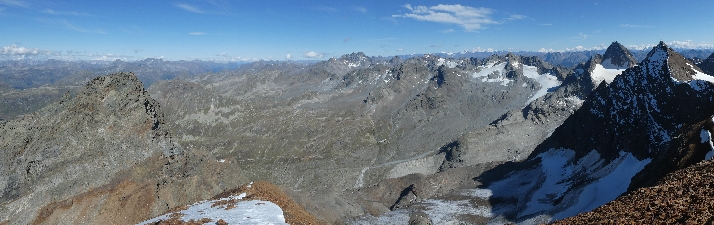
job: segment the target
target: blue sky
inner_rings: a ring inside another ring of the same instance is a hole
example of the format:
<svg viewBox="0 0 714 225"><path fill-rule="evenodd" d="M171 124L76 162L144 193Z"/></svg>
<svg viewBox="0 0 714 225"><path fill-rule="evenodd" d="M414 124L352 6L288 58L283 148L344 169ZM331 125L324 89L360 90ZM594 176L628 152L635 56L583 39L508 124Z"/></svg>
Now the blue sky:
<svg viewBox="0 0 714 225"><path fill-rule="evenodd" d="M682 47L697 48L714 46L714 1L460 1L240 1L206 0L150 1L144 0L104 1L0 0L0 58L20 58L24 57L74 59L138 60L149 57L164 57L171 60L196 59L237 60L254 60L258 59L285 60L324 59L361 51L371 56L385 56L422 53L500 50L511 51L555 51L604 48L615 40L629 47L655 45L660 41Z"/></svg>

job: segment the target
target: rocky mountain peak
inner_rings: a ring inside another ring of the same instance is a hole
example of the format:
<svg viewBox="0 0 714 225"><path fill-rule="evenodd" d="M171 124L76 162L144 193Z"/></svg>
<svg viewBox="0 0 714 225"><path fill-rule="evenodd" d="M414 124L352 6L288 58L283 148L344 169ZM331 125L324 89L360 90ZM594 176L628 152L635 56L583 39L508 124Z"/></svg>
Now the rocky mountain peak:
<svg viewBox="0 0 714 225"><path fill-rule="evenodd" d="M358 52L356 53L346 54L341 56L340 59L346 61L353 63L367 62L371 61L371 58L367 56L362 52Z"/></svg>
<svg viewBox="0 0 714 225"><path fill-rule="evenodd" d="M609 69L624 69L632 67L636 65L637 61L629 51L628 49L616 41L608 47L602 59L602 64L604 68Z"/></svg>
<svg viewBox="0 0 714 225"><path fill-rule="evenodd" d="M53 201L64 199L87 190L109 184L115 175L151 157L173 157L182 153L180 146L172 141L168 132L163 126L164 118L158 103L149 96L142 83L133 73L117 73L92 79L77 96L65 95L61 100L23 118L0 123L0 165L4 165L0 170L0 218L16 220L18 224L29 224L31 219L38 213L38 209Z"/></svg>
<svg viewBox="0 0 714 225"><path fill-rule="evenodd" d="M661 42L651 50L643 61L643 65L645 66L646 73L653 76L670 76L678 81L690 81L697 72L702 72L702 70L689 62L686 58L667 46L664 42Z"/></svg>

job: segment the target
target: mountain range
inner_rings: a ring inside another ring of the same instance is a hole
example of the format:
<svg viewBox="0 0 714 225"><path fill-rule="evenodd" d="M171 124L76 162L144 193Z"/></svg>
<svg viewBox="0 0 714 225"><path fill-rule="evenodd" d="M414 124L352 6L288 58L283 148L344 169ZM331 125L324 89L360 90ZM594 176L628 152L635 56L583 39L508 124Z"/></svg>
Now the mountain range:
<svg viewBox="0 0 714 225"><path fill-rule="evenodd" d="M553 60L564 55L530 56L511 53L481 57L452 58L436 54L387 58L355 53L315 63L259 61L234 68L226 65L208 65L204 69L178 70L157 65L177 65L163 62L114 62L111 70L136 70L142 73L119 73L91 78L95 72L69 72L61 78L45 75L17 80L18 75L4 75L0 88L6 101L32 102L33 107L5 114L8 119L0 123L0 223L16 224L97 223L130 223L172 221L170 214L197 207L211 199L228 208L245 207L245 202L274 203L292 223L399 224L492 223L548 223L591 211L582 218L591 219L614 214L609 205L624 208L639 202L628 200L643 193L655 193L674 182L700 187L701 180L681 180L690 173L708 173L707 160L714 156L711 142L714 84L714 54L703 60L685 57L661 42L642 57L617 42L613 42L602 55L597 53ZM706 221L712 218L681 212L667 217ZM3 68L13 74L34 74L18 65ZM57 101L17 100L35 99L42 89ZM230 221L236 217L205 217L206 221ZM252 192L247 183L261 180L259 188ZM704 203L698 215L710 215ZM171 76L151 71L160 68ZM683 198L679 193L668 202ZM203 64L188 62L184 67ZM153 65L140 71L144 63ZM555 63L571 60L579 63Z"/></svg>

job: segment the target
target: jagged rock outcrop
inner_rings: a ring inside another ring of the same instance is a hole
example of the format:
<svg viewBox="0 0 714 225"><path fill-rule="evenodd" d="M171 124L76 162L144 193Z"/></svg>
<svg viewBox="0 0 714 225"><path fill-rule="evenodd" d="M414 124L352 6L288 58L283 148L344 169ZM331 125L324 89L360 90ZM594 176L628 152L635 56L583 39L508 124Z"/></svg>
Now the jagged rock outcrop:
<svg viewBox="0 0 714 225"><path fill-rule="evenodd" d="M151 158L164 159L168 163L183 154L183 149L172 141L169 133L163 126L164 120L160 105L145 92L142 84L133 73L118 73L107 76L98 77L89 82L83 91L75 96L66 95L59 101L20 119L0 123L0 221L8 221L12 224L28 224L33 221L42 222L42 217L50 216L54 207L72 208L72 204L46 207L97 188L104 187L117 180L117 176ZM169 172L171 166L167 163L164 172Z"/></svg>
<svg viewBox="0 0 714 225"><path fill-rule="evenodd" d="M489 200L495 204L493 212L515 221L533 223L546 222L553 218L560 219L590 210L607 202L627 191L633 178L639 173L647 173L648 168L665 165L649 165L666 156L673 137L683 128L710 118L714 113L714 105L710 102L714 94L714 77L707 75L664 44L660 42L638 66L627 69L623 74L616 76L611 84L601 83L574 114L566 119L524 162L502 166L484 174L483 178L491 176L498 177L508 167L516 169L504 177L493 180L486 179L484 187L494 192ZM696 161L704 159L704 154L698 153Z"/></svg>

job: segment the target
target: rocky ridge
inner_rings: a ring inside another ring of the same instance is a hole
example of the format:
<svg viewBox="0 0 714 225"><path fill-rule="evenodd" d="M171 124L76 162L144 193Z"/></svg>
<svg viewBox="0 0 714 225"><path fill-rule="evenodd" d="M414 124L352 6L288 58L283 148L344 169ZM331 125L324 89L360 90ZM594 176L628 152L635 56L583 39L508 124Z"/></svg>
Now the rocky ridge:
<svg viewBox="0 0 714 225"><path fill-rule="evenodd" d="M505 167L526 168L514 170L504 177L489 182L489 176L496 176L504 171L498 168L483 174L484 187L493 192L490 198L495 212L502 216L495 221L512 221L534 223L546 222L552 218L560 219L597 207L627 191L631 185L628 181L639 174L644 174L651 168L664 166L652 164L665 156L671 140L679 129L699 122L714 114L714 109L710 102L713 77L706 75L662 42L638 66L628 69L609 84L602 83L573 115L569 117L555 130L551 136L538 146L526 161ZM694 161L704 160L704 155L699 155ZM608 185L607 191L599 188L603 185ZM514 189L519 191L498 191Z"/></svg>
<svg viewBox="0 0 714 225"><path fill-rule="evenodd" d="M150 97L137 77L131 73L120 73L95 78L87 84L83 91L74 96L67 93L61 100L22 118L0 123L0 222L12 224L70 223L100 222L134 223L175 206L209 196L212 192L219 193L223 185L234 186L242 180L234 174L222 175L223 172L234 171L239 168L225 167L212 160L206 160L206 154L198 150L186 151L174 141L165 126L163 113L158 103ZM226 177L232 177L222 183L215 180ZM189 195L198 188L202 190Z"/></svg>

